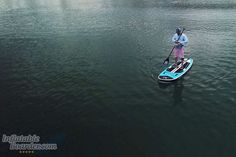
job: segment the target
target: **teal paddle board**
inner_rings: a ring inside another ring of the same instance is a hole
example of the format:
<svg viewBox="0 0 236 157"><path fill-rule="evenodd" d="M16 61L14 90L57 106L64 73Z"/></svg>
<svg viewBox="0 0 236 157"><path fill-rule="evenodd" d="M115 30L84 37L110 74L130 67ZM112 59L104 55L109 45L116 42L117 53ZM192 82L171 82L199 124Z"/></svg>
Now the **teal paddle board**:
<svg viewBox="0 0 236 157"><path fill-rule="evenodd" d="M177 66L173 66L175 65L173 64L167 68L159 74L158 79L161 82L171 82L177 80L186 74L191 68L193 64L193 59L191 58L185 58L183 64L183 69L181 69L181 61L179 61L177 62Z"/></svg>

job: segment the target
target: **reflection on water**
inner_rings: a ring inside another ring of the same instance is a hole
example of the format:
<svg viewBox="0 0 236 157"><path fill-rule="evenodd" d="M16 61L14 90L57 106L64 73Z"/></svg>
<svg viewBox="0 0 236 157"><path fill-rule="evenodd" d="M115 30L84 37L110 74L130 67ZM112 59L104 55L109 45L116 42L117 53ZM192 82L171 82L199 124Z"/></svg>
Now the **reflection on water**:
<svg viewBox="0 0 236 157"><path fill-rule="evenodd" d="M184 88L183 80L179 80L178 82L174 84L174 89L173 93L174 105L180 104L182 101L182 96Z"/></svg>
<svg viewBox="0 0 236 157"><path fill-rule="evenodd" d="M160 89L163 90L170 88L171 88L171 92L170 90L172 97L173 101L173 105L176 105L181 104L183 98L183 94L182 96L184 89L184 78L182 78L178 80L173 82L169 82L165 83L161 82L158 83Z"/></svg>

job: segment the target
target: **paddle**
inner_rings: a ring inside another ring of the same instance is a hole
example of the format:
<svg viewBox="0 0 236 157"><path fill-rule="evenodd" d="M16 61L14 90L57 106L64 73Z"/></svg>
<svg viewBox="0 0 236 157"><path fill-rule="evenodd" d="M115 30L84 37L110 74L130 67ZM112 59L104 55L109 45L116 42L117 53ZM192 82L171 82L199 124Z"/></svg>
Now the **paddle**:
<svg viewBox="0 0 236 157"><path fill-rule="evenodd" d="M163 64L167 65L168 63L169 65L169 58L173 51L175 47L175 45L174 45L170 53L166 59L164 60ZM177 40L178 42L180 38L185 29L184 27Z"/></svg>

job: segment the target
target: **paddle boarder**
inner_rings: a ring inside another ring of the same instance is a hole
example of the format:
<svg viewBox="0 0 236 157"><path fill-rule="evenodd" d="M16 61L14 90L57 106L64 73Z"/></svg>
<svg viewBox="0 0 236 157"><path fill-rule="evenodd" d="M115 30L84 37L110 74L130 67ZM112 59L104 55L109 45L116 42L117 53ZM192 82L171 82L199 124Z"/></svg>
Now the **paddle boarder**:
<svg viewBox="0 0 236 157"><path fill-rule="evenodd" d="M183 69L184 53L184 46L186 46L188 42L188 40L187 36L183 33L182 33L180 28L178 28L177 27L176 32L172 38L172 42L175 44L173 52L174 52L175 60L175 66L177 66L177 63L178 59L181 59L181 69Z"/></svg>

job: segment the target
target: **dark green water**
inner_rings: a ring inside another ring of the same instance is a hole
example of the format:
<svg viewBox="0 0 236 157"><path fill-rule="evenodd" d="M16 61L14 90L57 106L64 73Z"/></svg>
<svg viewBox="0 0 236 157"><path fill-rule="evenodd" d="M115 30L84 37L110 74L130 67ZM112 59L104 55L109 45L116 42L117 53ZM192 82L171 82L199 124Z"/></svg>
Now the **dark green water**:
<svg viewBox="0 0 236 157"><path fill-rule="evenodd" d="M51 152L35 152L35 156L50 156L133 157L232 157L236 156L236 84L236 74L235 70L236 62L236 2L232 0L224 1L190 1L118 0L78 0L59 0L49 1L43 0L33 1L1 0L0 5L0 116L0 134L13 134L22 135L35 134L41 137L40 143L54 142L58 144L58 150ZM190 41L186 49L187 55L194 59L194 64L190 72L182 79L175 83L168 85L160 85L150 76L159 74L164 68L161 64L172 48L171 39L177 25L187 27L186 33ZM2 156L18 156L18 152L8 150L10 144L2 143L0 149Z"/></svg>

